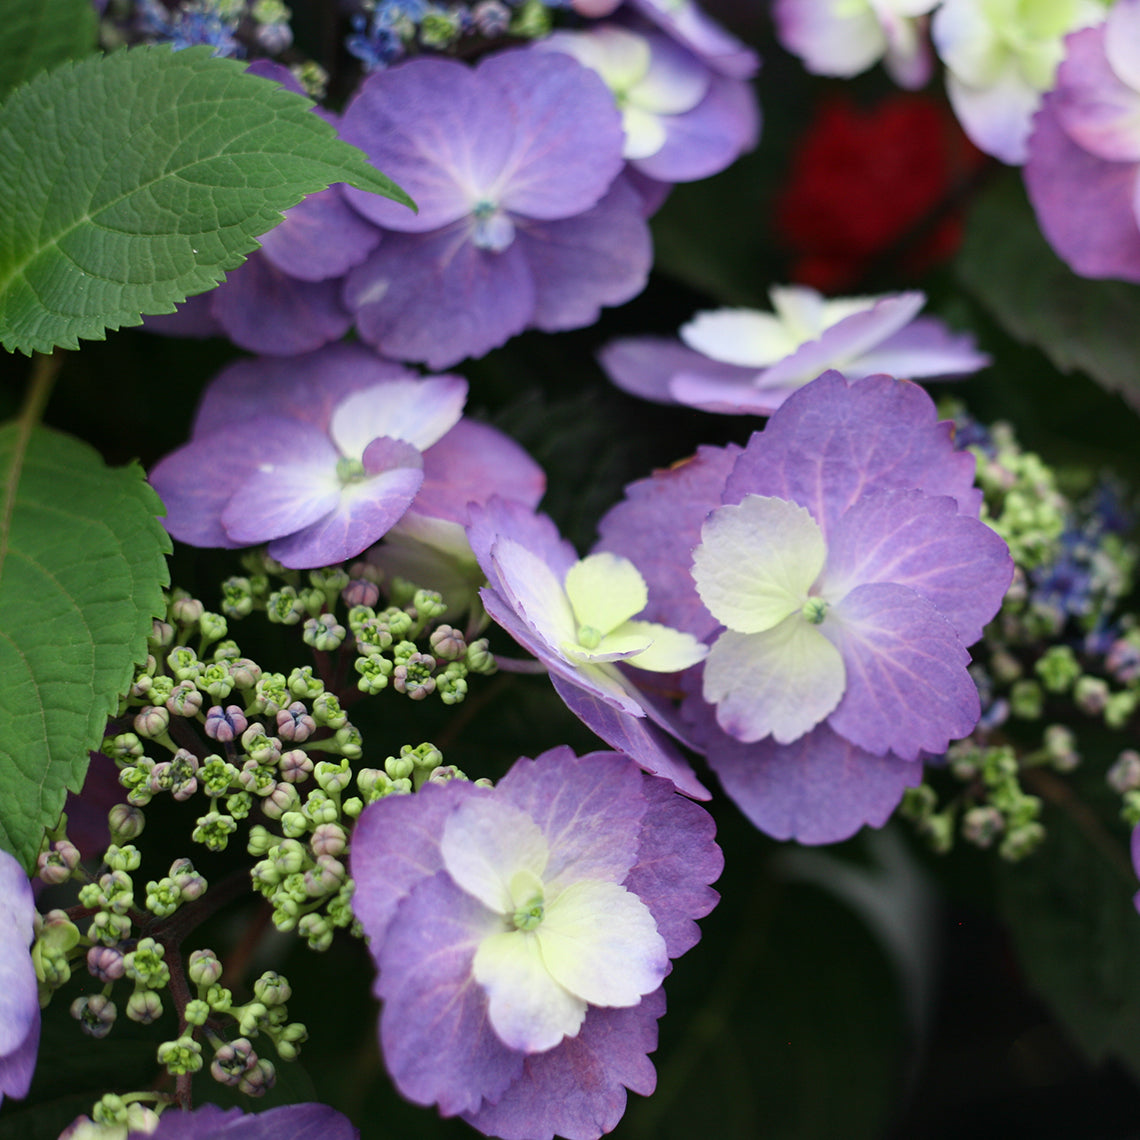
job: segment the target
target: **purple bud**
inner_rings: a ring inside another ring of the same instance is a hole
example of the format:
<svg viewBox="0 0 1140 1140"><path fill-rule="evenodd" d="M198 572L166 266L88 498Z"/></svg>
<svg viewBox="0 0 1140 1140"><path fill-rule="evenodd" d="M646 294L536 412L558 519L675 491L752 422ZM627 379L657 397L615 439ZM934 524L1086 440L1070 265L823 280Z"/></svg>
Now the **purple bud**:
<svg viewBox="0 0 1140 1140"><path fill-rule="evenodd" d="M101 1038L106 1036L113 1026L117 1016L117 1009L112 1001L100 994L75 998L70 1007L70 1015L79 1021L83 1032L94 1038Z"/></svg>
<svg viewBox="0 0 1140 1140"><path fill-rule="evenodd" d="M303 749L294 749L282 754L278 765L282 780L292 784L304 782L312 774L314 766L313 761Z"/></svg>
<svg viewBox="0 0 1140 1140"><path fill-rule="evenodd" d="M116 948L103 946L92 946L87 953L87 967L90 974L100 982L109 983L121 978L124 974L123 953Z"/></svg>
<svg viewBox="0 0 1140 1140"><path fill-rule="evenodd" d="M133 724L135 733L142 737L151 738L160 736L166 733L169 725L170 714L165 707L146 706L135 716Z"/></svg>
<svg viewBox="0 0 1140 1140"><path fill-rule="evenodd" d="M203 603L189 596L182 596L172 601L169 611L170 616L176 623L189 626L197 624L205 610Z"/></svg>
<svg viewBox="0 0 1140 1140"><path fill-rule="evenodd" d="M166 709L173 715L185 717L192 717L197 715L201 709L203 702L203 696L201 692L192 681L182 681L177 684L165 703Z"/></svg>
<svg viewBox="0 0 1140 1140"><path fill-rule="evenodd" d="M333 823L319 824L314 830L310 839L310 848L315 856L329 856L335 858L343 854L346 848L346 836L343 828Z"/></svg>
<svg viewBox="0 0 1140 1140"><path fill-rule="evenodd" d="M234 1042L222 1044L216 1051L210 1067L211 1076L218 1082L228 1086L237 1086L245 1073L258 1064L258 1058L249 1040L245 1038L238 1038Z"/></svg>
<svg viewBox="0 0 1140 1140"><path fill-rule="evenodd" d="M37 860L37 876L47 885L57 885L66 881L80 862L80 851L71 843L66 839L53 842L51 849L40 854Z"/></svg>
<svg viewBox="0 0 1140 1140"><path fill-rule="evenodd" d="M230 743L247 730L248 722L241 708L236 705L230 705L224 710L217 705L210 708L206 716L205 731L207 736L222 743Z"/></svg>
<svg viewBox="0 0 1140 1140"><path fill-rule="evenodd" d="M358 605L374 607L379 599L379 587L373 582L359 577L350 581L342 590L341 597L347 607L351 608Z"/></svg>
<svg viewBox="0 0 1140 1140"><path fill-rule="evenodd" d="M315 721L303 703L298 701L292 703L285 709L280 709L276 715L277 732L281 739L301 743L310 738L316 728Z"/></svg>
<svg viewBox="0 0 1140 1140"><path fill-rule="evenodd" d="M262 674L260 666L250 659L242 657L229 662L230 675L236 687L243 689L255 687Z"/></svg>
<svg viewBox="0 0 1140 1140"><path fill-rule="evenodd" d="M460 632L449 625L441 625L434 630L430 637L431 648L436 656L445 660L452 661L465 657L467 649L466 641Z"/></svg>

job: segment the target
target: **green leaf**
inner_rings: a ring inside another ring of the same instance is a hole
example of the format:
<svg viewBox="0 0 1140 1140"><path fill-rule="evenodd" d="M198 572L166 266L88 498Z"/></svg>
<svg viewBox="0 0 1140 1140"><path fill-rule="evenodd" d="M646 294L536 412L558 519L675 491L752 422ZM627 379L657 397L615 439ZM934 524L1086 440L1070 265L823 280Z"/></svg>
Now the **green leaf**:
<svg viewBox="0 0 1140 1140"><path fill-rule="evenodd" d="M95 50L97 27L95 12L90 0L51 0L51 4L39 0L0 0L0 59L5 63L0 76L0 100L14 88L40 71L68 60L80 58Z"/></svg>
<svg viewBox="0 0 1140 1140"><path fill-rule="evenodd" d="M0 426L0 846L14 854L29 869L33 866L44 827L57 822L67 790L81 787L90 751L100 743L107 718L116 711L118 697L129 685L134 664L144 659L153 616L162 615L169 538L156 517L163 508L138 465L108 469L94 450L74 438L40 427L27 430L23 422Z"/></svg>
<svg viewBox="0 0 1140 1140"><path fill-rule="evenodd" d="M77 347L77 338L103 339L105 329L140 324L140 315L173 312L176 303L213 287L257 245L256 238L281 221L281 211L334 182L344 182L410 204L410 199L310 109L311 102L271 81L246 73L238 61L213 58L205 45L174 53L166 45L133 48L64 65L17 89L0 109L0 197L6 208L0 233L0 340L9 350L46 351L55 346Z"/></svg>
<svg viewBox="0 0 1140 1140"><path fill-rule="evenodd" d="M1140 338L1136 333L1136 313L1140 305L1140 286L1114 281L1092 280L1077 276L1054 254L1039 229L1018 178L1012 176L997 184L978 201L970 216L966 238L956 266L959 278L1014 339L1039 348L1061 372L1084 371L1110 392L1116 392L1134 408L1140 410Z"/></svg>

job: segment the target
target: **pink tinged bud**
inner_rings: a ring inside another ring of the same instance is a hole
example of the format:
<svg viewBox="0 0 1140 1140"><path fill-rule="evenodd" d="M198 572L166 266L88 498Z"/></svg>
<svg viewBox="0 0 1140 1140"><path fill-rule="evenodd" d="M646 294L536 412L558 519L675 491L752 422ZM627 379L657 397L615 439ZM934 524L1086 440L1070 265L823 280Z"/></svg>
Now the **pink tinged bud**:
<svg viewBox="0 0 1140 1140"><path fill-rule="evenodd" d="M276 715L277 732L281 739L299 743L308 739L316 729L315 719L308 713L306 706L300 702L294 702L285 709L279 710Z"/></svg>
<svg viewBox="0 0 1140 1140"><path fill-rule="evenodd" d="M248 723L241 708L233 704L223 710L221 706L215 705L208 711L204 728L207 736L222 743L231 742L246 731Z"/></svg>
<svg viewBox="0 0 1140 1140"><path fill-rule="evenodd" d="M378 586L374 582L361 578L357 578L350 581L342 590L341 597L347 607L362 606L374 607L378 602L380 594Z"/></svg>
<svg viewBox="0 0 1140 1140"><path fill-rule="evenodd" d="M142 737L152 738L163 735L168 730L170 714L165 707L146 706L135 716L133 726L136 733Z"/></svg>
<svg viewBox="0 0 1140 1140"><path fill-rule="evenodd" d="M294 749L284 753L281 757L278 765L282 780L292 784L304 782L313 772L313 761L302 749Z"/></svg>
<svg viewBox="0 0 1140 1140"><path fill-rule="evenodd" d="M124 965L123 954L117 948L101 946L92 946L87 953L87 964L88 972L97 980L104 983L110 983L124 976Z"/></svg>
<svg viewBox="0 0 1140 1140"><path fill-rule="evenodd" d="M181 681L174 689L165 703L166 709L173 715L185 717L195 717L201 709L203 702L203 694L192 681Z"/></svg>
<svg viewBox="0 0 1140 1140"><path fill-rule="evenodd" d="M328 856L336 858L343 854L346 848L346 836L344 830L337 824L330 823L318 825L314 830L310 840L310 848L315 856Z"/></svg>

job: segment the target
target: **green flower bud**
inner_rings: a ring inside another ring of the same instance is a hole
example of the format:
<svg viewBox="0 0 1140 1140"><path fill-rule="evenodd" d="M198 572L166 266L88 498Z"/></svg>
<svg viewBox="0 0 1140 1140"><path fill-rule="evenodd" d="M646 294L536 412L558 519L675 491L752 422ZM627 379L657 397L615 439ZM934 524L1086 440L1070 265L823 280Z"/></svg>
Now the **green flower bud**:
<svg viewBox="0 0 1140 1140"><path fill-rule="evenodd" d="M1125 691L1112 694L1106 703L1104 714L1106 726L1116 730L1123 729L1135 711L1140 695L1134 691Z"/></svg>
<svg viewBox="0 0 1140 1140"><path fill-rule="evenodd" d="M338 804L333 800L322 790L314 789L308 796L302 810L311 823L315 825L337 822L339 817Z"/></svg>
<svg viewBox="0 0 1140 1140"><path fill-rule="evenodd" d="M193 681L180 681L172 690L165 703L166 709L173 715L188 718L197 716L201 710L203 703L202 693Z"/></svg>
<svg viewBox="0 0 1140 1140"><path fill-rule="evenodd" d="M214 984L220 979L222 972L222 965L212 950L194 950L190 955L187 970L188 977L196 986L208 986Z"/></svg>
<svg viewBox="0 0 1140 1140"><path fill-rule="evenodd" d="M273 1040L277 1051L282 1060L291 1061L296 1059L300 1052L299 1046L308 1039L307 1029L304 1024L297 1022L285 1026Z"/></svg>
<svg viewBox="0 0 1140 1140"><path fill-rule="evenodd" d="M461 703L466 697L468 690L466 678L467 668L462 662L451 662L443 672L435 677L436 689L443 703L449 706Z"/></svg>
<svg viewBox="0 0 1140 1140"><path fill-rule="evenodd" d="M172 644L174 637L174 629L168 622L156 619L152 623L151 633L148 639L148 648L152 654L157 656L160 650L167 648Z"/></svg>
<svg viewBox="0 0 1140 1140"><path fill-rule="evenodd" d="M1010 861L1018 861L1035 851L1045 837L1045 829L1039 822L1030 822L1011 829L999 847L999 854L1004 858Z"/></svg>
<svg viewBox="0 0 1140 1140"><path fill-rule="evenodd" d="M495 672L497 667L494 658L489 649L489 642L484 637L472 642L468 647L464 662L470 672L483 675L489 675Z"/></svg>
<svg viewBox="0 0 1140 1140"><path fill-rule="evenodd" d="M289 675L287 688L291 695L305 701L312 701L325 692L324 683L317 677L313 677L312 666L304 666L293 669Z"/></svg>
<svg viewBox="0 0 1140 1140"><path fill-rule="evenodd" d="M231 678L238 689L243 691L254 689L263 672L257 664L248 658L242 657L237 657L226 662Z"/></svg>
<svg viewBox="0 0 1140 1140"><path fill-rule="evenodd" d="M302 916L298 922L297 927L298 933L306 939L310 948L315 951L322 952L328 949L332 942L335 928L327 918L315 913L309 913Z"/></svg>
<svg viewBox="0 0 1140 1140"><path fill-rule="evenodd" d="M202 762L198 772L198 779L203 789L210 798L215 799L226 794L238 778L238 769L216 754L211 754Z"/></svg>
<svg viewBox="0 0 1140 1140"><path fill-rule="evenodd" d="M232 639L227 639L219 642L213 649L212 660L215 662L224 662L229 663L241 657L241 650L237 643Z"/></svg>
<svg viewBox="0 0 1140 1140"><path fill-rule="evenodd" d="M198 660L197 656L193 650L186 646L182 646L174 649L166 658L167 667L172 676L179 681L195 681L204 668L204 664Z"/></svg>
<svg viewBox="0 0 1140 1140"><path fill-rule="evenodd" d="M359 817L364 807L363 801L358 797L351 797L342 801L342 814L348 818L355 819Z"/></svg>
<svg viewBox="0 0 1140 1140"><path fill-rule="evenodd" d="M131 1020L144 1025L150 1025L162 1016L163 1008L159 995L152 990L137 990L129 997L125 1011L127 1017Z"/></svg>
<svg viewBox="0 0 1140 1140"><path fill-rule="evenodd" d="M157 1051L157 1061L173 1076L191 1074L199 1071L203 1064L201 1045L188 1035L160 1044Z"/></svg>
<svg viewBox="0 0 1140 1140"><path fill-rule="evenodd" d="M144 748L136 734L132 733L125 733L110 737L105 737L101 746L101 751L115 762L126 763L139 759L144 756Z"/></svg>
<svg viewBox="0 0 1140 1140"><path fill-rule="evenodd" d="M103 1096L94 1106L92 1112L92 1118L95 1123L101 1125L126 1127L128 1116L128 1107L121 1097L112 1093Z"/></svg>
<svg viewBox="0 0 1140 1140"><path fill-rule="evenodd" d="M358 656L353 663L354 670L361 676L356 685L361 691L371 695L384 690L388 685L388 679L393 669L393 663L377 653L370 653L365 656Z"/></svg>
<svg viewBox="0 0 1140 1140"><path fill-rule="evenodd" d="M232 1008L232 994L229 989L218 984L212 984L206 988L204 999L212 1011L221 1014L226 1013Z"/></svg>
<svg viewBox="0 0 1140 1140"><path fill-rule="evenodd" d="M101 911L92 917L92 921L87 931L87 938L91 941L106 946L114 947L129 937L131 929L131 922L127 914L117 914L107 911Z"/></svg>
<svg viewBox="0 0 1140 1140"><path fill-rule="evenodd" d="M1035 671L1048 691L1054 693L1064 693L1073 685L1082 672L1072 648L1066 645L1053 645L1048 648L1035 664Z"/></svg>
<svg viewBox="0 0 1140 1140"><path fill-rule="evenodd" d="M223 614L232 619L240 619L249 615L252 611L254 603L253 592L249 578L236 576L228 579L222 583L222 598L221 607Z"/></svg>
<svg viewBox="0 0 1140 1140"><path fill-rule="evenodd" d="M265 797L261 802L262 811L269 819L279 819L285 812L296 810L300 807L301 801L296 789L292 784L285 782L279 782L271 794Z"/></svg>
<svg viewBox="0 0 1140 1140"><path fill-rule="evenodd" d="M224 639L228 632L228 626L225 617L220 614L204 611L199 620L199 628L203 645Z"/></svg>
<svg viewBox="0 0 1140 1140"><path fill-rule="evenodd" d="M194 1026L201 1026L205 1024L211 1013L209 1003L200 999L193 999L187 1003L184 1012L185 1019L188 1024Z"/></svg>
<svg viewBox="0 0 1140 1140"><path fill-rule="evenodd" d="M274 971L266 971L253 983L253 992L258 1001L267 1007L284 1005L292 995L291 986L285 978Z"/></svg>
<svg viewBox="0 0 1140 1140"><path fill-rule="evenodd" d="M153 939L148 937L140 940L134 950L124 955L124 971L127 977L150 989L164 988L169 982L169 970L164 961L164 947Z"/></svg>
<svg viewBox="0 0 1140 1140"><path fill-rule="evenodd" d="M1022 680L1017 682L1012 686L1010 694L1010 705L1011 711L1014 715L1024 719L1038 719L1043 713L1044 697L1041 686L1037 682L1030 680Z"/></svg>
<svg viewBox="0 0 1140 1140"><path fill-rule="evenodd" d="M332 693L322 692L313 699L312 714L317 724L336 730L345 726L348 722L347 716L341 708L339 700Z"/></svg>
<svg viewBox="0 0 1140 1140"><path fill-rule="evenodd" d="M222 814L216 811L211 811L198 819L191 837L194 842L202 843L211 851L223 851L228 844L229 837L238 827L232 816Z"/></svg>
<svg viewBox="0 0 1140 1140"><path fill-rule="evenodd" d="M339 763L330 761L319 761L314 768L314 777L319 787L323 790L330 793L338 792L347 788L352 778L352 773L348 760L343 758ZM341 733L349 730L342 729L337 734L338 740Z"/></svg>
<svg viewBox="0 0 1140 1140"><path fill-rule="evenodd" d="M205 668L196 681L197 686L214 701L221 701L228 698L234 687L234 681L228 663L223 661L213 663Z"/></svg>
<svg viewBox="0 0 1140 1140"><path fill-rule="evenodd" d="M107 1036L113 1026L117 1016L117 1010L113 1002L101 994L77 997L69 1008L70 1015L80 1022L80 1028L88 1035L97 1039Z"/></svg>
<svg viewBox="0 0 1140 1140"><path fill-rule="evenodd" d="M146 886L146 908L158 917L167 917L175 912L182 901L181 893L176 883L171 878L164 878L159 881L149 881Z"/></svg>
<svg viewBox="0 0 1140 1140"><path fill-rule="evenodd" d="M288 705L290 701L290 691L287 687L284 674L270 673L261 676L255 684L254 693L254 701L255 711L274 717L279 709Z"/></svg>
<svg viewBox="0 0 1140 1140"><path fill-rule="evenodd" d="M355 726L347 723L336 730L333 738L339 752L350 761L360 759L363 753L363 739L359 731Z"/></svg>
<svg viewBox="0 0 1140 1140"><path fill-rule="evenodd" d="M270 593L266 601L267 615L269 621L276 624L295 625L301 621L305 614L305 605L298 596L297 591L292 587L286 586L281 589Z"/></svg>

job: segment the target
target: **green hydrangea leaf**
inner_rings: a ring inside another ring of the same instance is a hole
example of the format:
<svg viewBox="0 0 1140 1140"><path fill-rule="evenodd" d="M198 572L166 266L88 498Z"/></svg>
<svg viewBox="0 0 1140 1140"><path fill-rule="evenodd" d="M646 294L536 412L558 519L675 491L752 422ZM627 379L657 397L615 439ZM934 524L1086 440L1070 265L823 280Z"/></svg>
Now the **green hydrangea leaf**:
<svg viewBox="0 0 1140 1140"><path fill-rule="evenodd" d="M51 0L51 4L38 0L0 0L0 58L5 62L0 77L0 99L5 98L10 91L40 71L68 60L80 58L92 52L96 45L97 21L91 0Z"/></svg>
<svg viewBox="0 0 1140 1140"><path fill-rule="evenodd" d="M0 844L30 869L34 864L44 827L56 824L68 789L79 790L86 771L89 751L99 746L107 718L117 710L118 695L128 688L134 664L144 660L153 618L164 613L163 591L170 540L157 518L163 508L137 463L125 468L108 468L95 450L71 436L21 422L0 426Z"/></svg>
<svg viewBox="0 0 1140 1140"><path fill-rule="evenodd" d="M1126 282L1080 278L1055 255L1040 231L1019 179L1013 174L984 193L971 212L965 239L956 267L959 279L1013 339L1040 349L1060 372L1083 371L1108 391L1117 393L1133 408L1140 411L1140 343L1135 332L1140 287Z"/></svg>
<svg viewBox="0 0 1140 1140"><path fill-rule="evenodd" d="M167 45L132 48L63 65L18 88L0 108L0 196L6 216L0 230L0 340L10 351L47 351L56 346L77 347L78 338L103 339L106 329L139 324L142 314L172 313L177 302L213 287L258 245L256 238L280 222L282 210L336 181L411 204L406 195L368 163L362 152L337 138L334 128L310 111L311 102L271 81L247 73L240 62L212 57L207 46L172 52Z"/></svg>

